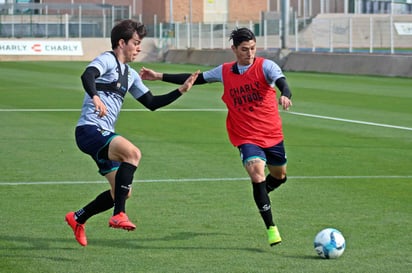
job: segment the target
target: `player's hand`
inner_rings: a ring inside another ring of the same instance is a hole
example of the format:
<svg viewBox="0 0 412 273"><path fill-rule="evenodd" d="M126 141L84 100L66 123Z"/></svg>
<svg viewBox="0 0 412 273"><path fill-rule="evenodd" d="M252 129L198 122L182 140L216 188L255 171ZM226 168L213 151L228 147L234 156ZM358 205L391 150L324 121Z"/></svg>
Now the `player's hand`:
<svg viewBox="0 0 412 273"><path fill-rule="evenodd" d="M99 96L95 95L94 97L93 95L93 103L95 107L95 112L100 118L107 115L107 109L105 105L101 100Z"/></svg>
<svg viewBox="0 0 412 273"><path fill-rule="evenodd" d="M143 66L139 72L139 76L143 79L141 80L161 80L163 76L163 73L160 73L155 71L151 69L148 69L144 67Z"/></svg>
<svg viewBox="0 0 412 273"><path fill-rule="evenodd" d="M178 88L178 90L182 93L184 93L191 89L191 88L196 80L200 72L200 70L198 70L192 74L188 77L183 85Z"/></svg>
<svg viewBox="0 0 412 273"><path fill-rule="evenodd" d="M292 106L292 102L288 97L284 96L280 96L279 101L279 105L281 105L283 109L287 111Z"/></svg>

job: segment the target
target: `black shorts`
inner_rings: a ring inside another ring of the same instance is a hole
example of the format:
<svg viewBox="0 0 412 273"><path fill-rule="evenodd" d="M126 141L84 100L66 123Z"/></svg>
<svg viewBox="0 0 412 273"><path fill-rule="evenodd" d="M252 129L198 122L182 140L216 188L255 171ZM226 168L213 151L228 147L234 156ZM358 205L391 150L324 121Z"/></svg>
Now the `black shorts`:
<svg viewBox="0 0 412 273"><path fill-rule="evenodd" d="M267 148L263 148L258 146L254 144L243 144L237 147L239 148L241 160L244 165L251 159L257 158L261 159L266 162L266 164L274 166L282 166L287 163L287 159L286 155L283 140L281 142L271 147Z"/></svg>
<svg viewBox="0 0 412 273"><path fill-rule="evenodd" d="M118 169L120 165L120 162L109 160L107 156L108 150L108 146L114 137L119 136L115 133L103 130L93 125L83 125L76 127L75 134L76 143L80 150L87 154L91 156L96 163L97 164L99 173L104 176L109 173Z"/></svg>

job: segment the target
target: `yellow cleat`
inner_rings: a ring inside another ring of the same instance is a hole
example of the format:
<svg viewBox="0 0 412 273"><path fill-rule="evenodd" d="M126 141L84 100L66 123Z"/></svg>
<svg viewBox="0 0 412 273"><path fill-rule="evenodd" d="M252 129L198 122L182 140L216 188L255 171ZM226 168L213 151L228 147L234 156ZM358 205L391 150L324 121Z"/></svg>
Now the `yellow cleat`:
<svg viewBox="0 0 412 273"><path fill-rule="evenodd" d="M277 226L271 226L267 231L268 237L268 241L271 247L277 244L281 243L282 240L279 232Z"/></svg>

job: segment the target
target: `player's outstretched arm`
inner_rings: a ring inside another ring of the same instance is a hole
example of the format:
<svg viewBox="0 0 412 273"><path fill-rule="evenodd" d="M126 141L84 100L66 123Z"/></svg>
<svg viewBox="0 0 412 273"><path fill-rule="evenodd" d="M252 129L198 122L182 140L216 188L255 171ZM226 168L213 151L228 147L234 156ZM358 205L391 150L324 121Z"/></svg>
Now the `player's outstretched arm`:
<svg viewBox="0 0 412 273"><path fill-rule="evenodd" d="M183 84L177 89L182 93L184 93L191 89L199 75L200 71L198 69L197 71L190 75Z"/></svg>
<svg viewBox="0 0 412 273"><path fill-rule="evenodd" d="M186 73L172 74L158 72L151 69L150 69L143 67L139 72L140 77L144 80L163 80L161 81L177 84L184 84L187 79L192 76L190 73ZM196 79L193 83L193 85L202 84L203 84L207 83L204 78L202 73L198 71Z"/></svg>
<svg viewBox="0 0 412 273"><path fill-rule="evenodd" d="M151 91L149 91L142 96L136 99L147 108L152 111L167 105L171 103L180 97L184 93L191 89L198 76L199 72L200 71L196 71L196 72L190 75L182 85L178 88L166 94L160 95L153 95Z"/></svg>
<svg viewBox="0 0 412 273"><path fill-rule="evenodd" d="M144 67L143 66L139 72L139 74L143 81L144 80L153 80L151 81L158 80L162 80L163 74L164 73L157 72L151 69L149 69Z"/></svg>

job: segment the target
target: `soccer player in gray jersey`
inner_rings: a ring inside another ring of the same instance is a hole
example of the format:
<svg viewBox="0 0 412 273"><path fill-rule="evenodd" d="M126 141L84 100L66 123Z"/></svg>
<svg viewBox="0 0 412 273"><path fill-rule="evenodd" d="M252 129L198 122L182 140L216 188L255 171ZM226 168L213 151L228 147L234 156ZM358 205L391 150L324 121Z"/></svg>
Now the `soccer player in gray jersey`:
<svg viewBox="0 0 412 273"><path fill-rule="evenodd" d="M80 117L77 124L75 132L76 142L80 150L91 156L98 166L99 173L107 179L112 189L103 192L81 209L67 213L65 219L73 231L76 239L80 245L87 246L87 241L85 230L85 222L92 216L114 207L113 215L109 220L109 227L130 230L134 230L136 226L128 218L125 212L126 199L130 196L133 177L142 155L139 149L127 139L115 133L115 125L124 100L124 96L128 92L138 101L147 108L153 111L159 108L170 104L191 88L199 72L194 73L178 88L168 93L154 96L149 89L143 83L137 72L127 64L135 59L141 50L141 41L146 35L145 25L132 20L123 20L113 27L111 34L112 51L105 52L94 59L86 68L81 77L82 83L86 93L84 99Z"/></svg>

